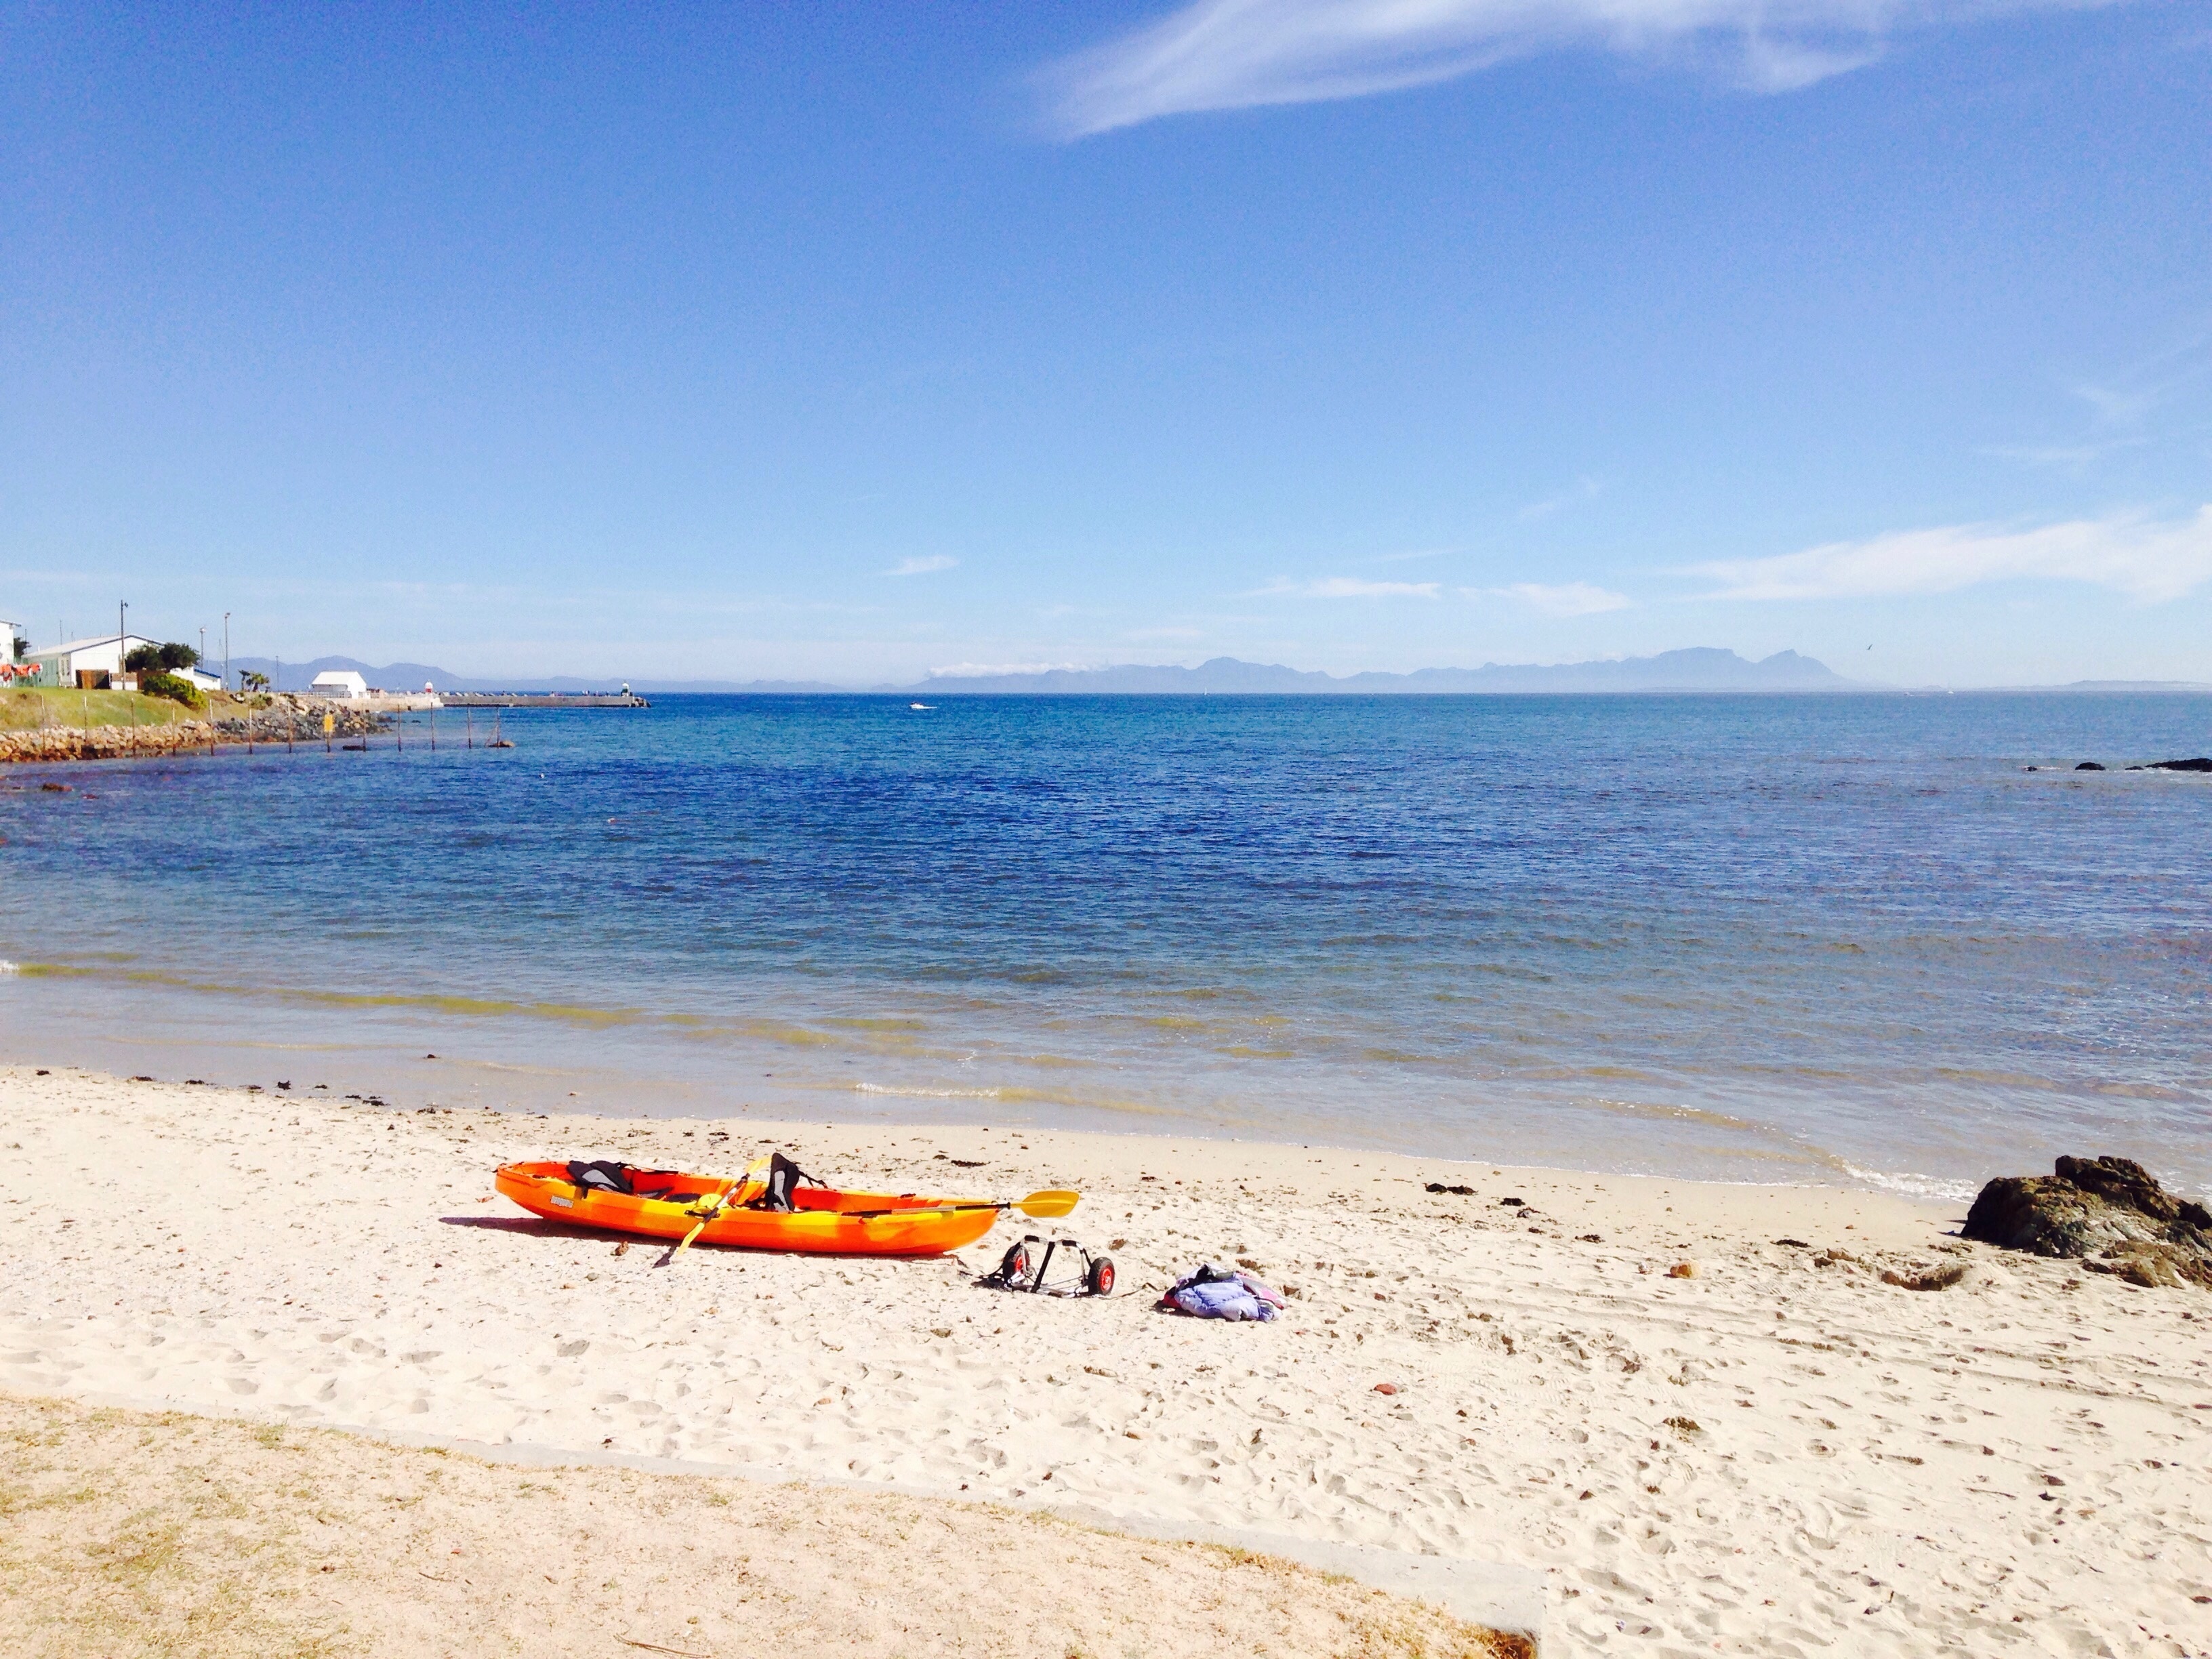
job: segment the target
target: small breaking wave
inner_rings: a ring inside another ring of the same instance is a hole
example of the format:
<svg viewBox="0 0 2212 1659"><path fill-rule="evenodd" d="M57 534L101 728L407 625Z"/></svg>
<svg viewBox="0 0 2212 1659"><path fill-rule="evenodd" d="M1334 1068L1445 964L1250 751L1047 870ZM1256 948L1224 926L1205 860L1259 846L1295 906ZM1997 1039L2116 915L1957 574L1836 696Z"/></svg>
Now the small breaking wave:
<svg viewBox="0 0 2212 1659"><path fill-rule="evenodd" d="M1979 1188L1973 1183L1908 1172L1897 1173L1875 1170L1845 1164L1850 1176L1864 1186L1910 1198L1963 1203L1972 1201Z"/></svg>
<svg viewBox="0 0 2212 1659"><path fill-rule="evenodd" d="M0 978L16 976L20 971L19 965L14 962L0 959Z"/></svg>
<svg viewBox="0 0 2212 1659"><path fill-rule="evenodd" d="M936 1098L967 1098L1000 1100L1006 1097L1006 1092L999 1088L965 1089L906 1085L886 1085L857 1081L851 1086L855 1092L877 1095Z"/></svg>

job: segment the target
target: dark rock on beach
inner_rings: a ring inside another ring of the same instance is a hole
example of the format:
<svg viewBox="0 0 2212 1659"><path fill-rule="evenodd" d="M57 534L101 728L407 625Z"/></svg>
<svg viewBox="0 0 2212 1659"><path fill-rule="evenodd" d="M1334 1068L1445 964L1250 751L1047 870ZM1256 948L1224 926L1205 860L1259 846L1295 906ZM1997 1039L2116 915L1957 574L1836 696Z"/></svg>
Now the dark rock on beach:
<svg viewBox="0 0 2212 1659"><path fill-rule="evenodd" d="M2200 757L2191 758L2169 760L2154 763L2147 769L2203 773L2212 773L2212 757Z"/></svg>
<svg viewBox="0 0 2212 1659"><path fill-rule="evenodd" d="M1970 1239L2052 1258L2080 1260L2090 1270L2111 1273L2142 1285L2179 1285L2187 1281L2212 1290L2212 1215L2203 1205L2168 1193L2136 1163L2110 1156L2087 1159L2061 1156L2051 1176L2002 1177L1988 1182L1972 1206L1963 1232Z"/></svg>
<svg viewBox="0 0 2212 1659"><path fill-rule="evenodd" d="M2078 772L2100 772L2107 769L2103 764L2092 761L2085 761L2077 764L2074 769Z"/></svg>

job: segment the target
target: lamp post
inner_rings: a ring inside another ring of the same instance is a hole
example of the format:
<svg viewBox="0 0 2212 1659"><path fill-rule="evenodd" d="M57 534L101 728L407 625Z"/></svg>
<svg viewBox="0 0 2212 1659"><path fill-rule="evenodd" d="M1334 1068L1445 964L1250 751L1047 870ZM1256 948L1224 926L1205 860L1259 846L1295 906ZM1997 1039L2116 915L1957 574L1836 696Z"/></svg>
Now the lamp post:
<svg viewBox="0 0 2212 1659"><path fill-rule="evenodd" d="M125 670L127 640L127 603L118 601L118 665L115 678L119 688ZM131 718L131 726L136 728L136 702L130 691L125 690L124 693Z"/></svg>
<svg viewBox="0 0 2212 1659"><path fill-rule="evenodd" d="M229 623L231 613L226 611L223 615L223 640L225 650L225 689L227 693L231 690L231 660L229 635Z"/></svg>

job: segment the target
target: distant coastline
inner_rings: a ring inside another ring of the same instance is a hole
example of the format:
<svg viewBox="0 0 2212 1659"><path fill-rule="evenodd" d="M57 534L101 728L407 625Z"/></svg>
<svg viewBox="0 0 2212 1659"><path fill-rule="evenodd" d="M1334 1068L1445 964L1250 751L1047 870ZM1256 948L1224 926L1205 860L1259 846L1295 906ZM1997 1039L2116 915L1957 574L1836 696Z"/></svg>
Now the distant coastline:
<svg viewBox="0 0 2212 1659"><path fill-rule="evenodd" d="M318 672L356 671L374 684L394 687L429 684L455 693L608 694L626 689L645 696L872 696L1296 695L1299 696L1709 694L1837 695L2212 695L2212 683L2092 680L2058 684L1977 687L1908 686L1854 679L1791 650L1754 660L1724 648L1690 647L1650 656L1552 665L1487 663L1478 668L1436 667L1402 672L1367 672L1341 676L1221 656L1198 665L1121 665L976 674L938 673L911 684L843 684L811 679L686 680L639 675L467 676L424 663L400 662L378 665L349 657L329 656L294 662L258 657L236 659L236 667L264 674L278 690L303 690Z"/></svg>
<svg viewBox="0 0 2212 1659"><path fill-rule="evenodd" d="M1401 673L1369 672L1341 676L1221 656L1196 665L1132 664L980 673L937 672L916 683L847 685L813 680L692 681L574 676L471 678L426 664L402 662L377 666L342 656L288 663L269 659L240 659L238 665L267 675L279 690L307 685L318 672L351 671L382 685L434 684L441 690L600 691L625 684L643 694L781 696L927 695L1427 695L1470 693L1692 692L1863 692L1891 690L1845 678L1814 659L1789 650L1754 661L1725 648L1692 647L1644 657L1556 665L1485 665L1477 668L1437 667Z"/></svg>

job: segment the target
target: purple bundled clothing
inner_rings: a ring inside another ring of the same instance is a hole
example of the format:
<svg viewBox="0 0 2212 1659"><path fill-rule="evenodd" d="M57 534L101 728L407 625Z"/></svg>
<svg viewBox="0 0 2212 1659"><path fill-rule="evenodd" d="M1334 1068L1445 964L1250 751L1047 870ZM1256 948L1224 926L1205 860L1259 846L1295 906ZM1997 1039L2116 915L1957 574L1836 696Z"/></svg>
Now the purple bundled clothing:
<svg viewBox="0 0 2212 1659"><path fill-rule="evenodd" d="M1285 1300L1279 1292L1244 1272L1224 1269L1209 1263L1177 1282L1162 1298L1159 1307L1197 1317L1243 1321L1271 1321L1285 1307Z"/></svg>

